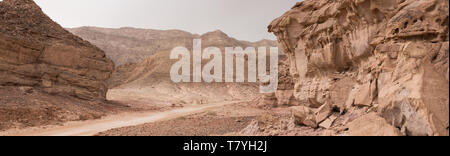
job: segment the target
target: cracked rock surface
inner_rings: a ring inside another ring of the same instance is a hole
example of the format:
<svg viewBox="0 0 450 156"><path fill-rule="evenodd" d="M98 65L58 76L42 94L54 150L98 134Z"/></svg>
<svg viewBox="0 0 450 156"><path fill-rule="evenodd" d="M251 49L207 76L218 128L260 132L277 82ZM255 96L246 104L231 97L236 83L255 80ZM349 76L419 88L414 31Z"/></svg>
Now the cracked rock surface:
<svg viewBox="0 0 450 156"><path fill-rule="evenodd" d="M83 99L96 100L105 100L107 88L104 82L110 77L114 67L113 62L105 57L105 53L96 47L67 31L44 14L40 8L31 0L5 0L0 3L0 86L30 86L51 94L68 95Z"/></svg>
<svg viewBox="0 0 450 156"><path fill-rule="evenodd" d="M350 114L358 114L356 121L350 124L350 131L335 131L330 133L338 133L342 135L426 135L430 136L443 135L449 136L449 38L448 34L449 18L449 2L444 0L307 0L298 3L289 11L272 22L268 27L269 31L275 34L282 49L288 57L289 63L288 69L295 85L290 94L296 100L290 100L293 106L307 106L313 109L318 108L325 104L330 104L334 110L341 112L341 117ZM382 127L386 132L366 131L362 133L354 128L369 129ZM333 124L330 129L340 129L339 126L348 127L351 121L340 124ZM352 113L363 108L362 113ZM284 88L278 92L286 92ZM278 98L284 102L286 98ZM322 114L321 120L327 116Z"/></svg>

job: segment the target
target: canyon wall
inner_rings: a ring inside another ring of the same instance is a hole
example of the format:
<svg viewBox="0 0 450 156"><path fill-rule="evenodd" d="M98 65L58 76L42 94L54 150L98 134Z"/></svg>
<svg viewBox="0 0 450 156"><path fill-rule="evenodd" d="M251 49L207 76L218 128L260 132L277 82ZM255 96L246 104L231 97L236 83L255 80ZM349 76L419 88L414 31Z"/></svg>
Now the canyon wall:
<svg viewBox="0 0 450 156"><path fill-rule="evenodd" d="M277 99L283 104L300 107L306 106L311 109L322 110L329 107L344 114L361 108L365 110L361 117L347 127L356 135L378 135L380 132L370 131L357 133L355 129L381 128L376 126L393 128L383 134L414 135L449 135L449 117L449 2L445 0L307 0L298 3L289 11L269 24L268 30L276 35L281 48L288 56L288 67L283 70L288 71L295 85L291 88L283 86L277 93Z"/></svg>
<svg viewBox="0 0 450 156"><path fill-rule="evenodd" d="M67 31L44 14L40 8L31 0L5 0L0 3L0 86L26 86L36 88L50 94L67 95L83 99L88 99L105 100L107 88L104 82L110 77L114 67L113 62L105 57L105 53L96 47Z"/></svg>

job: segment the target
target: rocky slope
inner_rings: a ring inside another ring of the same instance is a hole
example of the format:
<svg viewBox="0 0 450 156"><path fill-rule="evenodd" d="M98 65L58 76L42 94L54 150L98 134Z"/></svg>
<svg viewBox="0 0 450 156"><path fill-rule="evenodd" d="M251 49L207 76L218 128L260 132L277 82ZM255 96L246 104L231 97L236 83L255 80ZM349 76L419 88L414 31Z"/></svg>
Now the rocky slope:
<svg viewBox="0 0 450 156"><path fill-rule="evenodd" d="M192 39L197 36L190 33L178 30L155 30L147 29L125 28L115 29L92 27L81 27L79 28L66 29L68 30L78 36L79 36L104 50L107 56L114 61L117 66L129 63L137 63L154 54L161 51L170 51L173 47L180 46L185 46L187 47L192 46Z"/></svg>
<svg viewBox="0 0 450 156"><path fill-rule="evenodd" d="M113 105L105 103L107 88L104 81L110 77L114 66L113 62L106 57L103 51L69 32L53 21L31 0L2 0L0 4L0 130L17 127L37 126L51 124L56 124L66 121L94 119L113 111L120 107L125 108L124 106Z"/></svg>
<svg viewBox="0 0 450 156"><path fill-rule="evenodd" d="M112 77L108 82L110 88L112 88L109 95L110 99L116 99L119 95L128 94L140 97L147 100L155 100L164 103L179 105L190 104L198 104L234 100L250 100L258 96L258 85L250 83L240 84L242 83L173 83L170 78L170 68L177 60L170 60L169 54L172 49L168 49L160 51L137 63L128 63L117 67ZM244 41L240 41L230 37L221 31L217 31L209 32L199 36L197 38L202 39L202 49L211 46L220 48L224 52L225 47L243 47L276 46L276 41L264 40L253 43ZM183 44L189 49L192 49L192 40ZM126 50L121 53L128 53ZM204 60L204 64L209 60Z"/></svg>
<svg viewBox="0 0 450 156"><path fill-rule="evenodd" d="M87 42L65 30L61 26L54 22L46 15L41 10L32 0L6 0L0 3L0 73L0 85L27 86L31 86L41 89L46 92L50 93L75 96L79 98L105 100L105 97L107 89L104 81L109 78L114 67L113 62L106 58L104 52Z"/></svg>
<svg viewBox="0 0 450 156"><path fill-rule="evenodd" d="M256 42L241 41L231 37L219 30L214 31L199 35L193 34L178 30L159 30L128 28L121 28L117 29L90 27L67 29L91 42L105 51L107 56L113 59L118 65L112 76L108 81L108 87L111 89L108 94L108 99L118 101L127 99L134 103L145 103L145 101L162 104L161 107L168 105L180 106L186 104L200 104L231 100L250 100L258 96L257 84L211 83L173 83L170 78L170 68L177 60L171 60L169 56L172 49L178 46L183 46L192 51L193 39L202 39L202 49L211 46L218 47L224 52L225 47L261 47L259 46L273 47L277 46L278 42L269 40L263 40ZM204 64L209 60L205 60Z"/></svg>
<svg viewBox="0 0 450 156"><path fill-rule="evenodd" d="M292 106L292 112L298 124L327 129L328 135L425 135L431 136L442 135L449 135L449 33L449 2L444 0L308 0L298 3L289 11L275 20L267 28L278 37L278 42L289 58L289 66L283 70L289 72L295 86L290 88L282 87L275 98L283 104ZM336 122L344 117L345 122ZM290 80L285 83L290 84Z"/></svg>
<svg viewBox="0 0 450 156"><path fill-rule="evenodd" d="M138 62L131 61L127 61L123 64L118 66L113 74L112 78L107 81L110 88L116 87L123 84L129 83L138 79L145 75L149 77L149 72L159 73L159 75L164 75L164 78L169 79L170 66L178 60L170 60L169 57L170 52L173 48L181 45L192 51L193 38L202 40L202 48L213 46L220 48L224 52L225 47L277 47L277 41L266 40L262 40L254 43L246 41L237 40L229 36L220 30L206 33L197 37L196 35L191 36L190 40L185 40L182 34L180 37L173 36L172 40L168 40L157 43L148 43L149 46L162 47L167 47L165 48L161 48L154 51L144 51L145 55L134 55L137 53L123 49L117 52L125 56L136 57ZM122 33L121 29L105 29L106 30L111 30L113 35L117 35ZM160 36L171 36L171 33L166 34L161 32ZM114 58L114 54L107 52L107 56ZM135 29L138 30L145 31L145 29ZM105 40L101 38L97 38L97 40ZM108 42L110 44L114 44L114 42ZM103 47L100 43L98 46ZM93 41L94 45L97 41ZM73 32L78 29L74 29ZM85 39L89 40L89 37ZM105 51L108 51L106 47Z"/></svg>
<svg viewBox="0 0 450 156"><path fill-rule="evenodd" d="M104 50L107 56L115 62L116 66L123 65L129 63L138 63L155 54L161 52L170 52L174 47L183 46L191 50L193 39L200 38L204 39L204 43L220 47L226 46L242 46L246 47L251 46L260 46L262 45L277 46L276 41L267 40L263 40L253 43L245 41L240 41L230 37L221 31L218 30L201 35L193 34L180 30L164 30L142 29L125 27L125 28L114 29L110 28L88 27L81 27L79 28L68 28L68 30L78 36L79 36ZM206 48L207 44L203 44Z"/></svg>

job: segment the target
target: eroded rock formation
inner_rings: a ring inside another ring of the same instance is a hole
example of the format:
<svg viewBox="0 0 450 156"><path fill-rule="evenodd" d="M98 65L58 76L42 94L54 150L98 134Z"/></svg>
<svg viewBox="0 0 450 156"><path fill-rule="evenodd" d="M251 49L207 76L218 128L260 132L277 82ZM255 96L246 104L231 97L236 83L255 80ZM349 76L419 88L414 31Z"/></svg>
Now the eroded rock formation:
<svg viewBox="0 0 450 156"><path fill-rule="evenodd" d="M30 86L52 94L69 95L84 99L105 100L107 88L104 81L109 78L114 67L113 62L105 57L104 52L96 47L78 37L73 35L54 22L46 15L42 11L32 0L4 0L0 5L0 86Z"/></svg>
<svg viewBox="0 0 450 156"><path fill-rule="evenodd" d="M362 135L355 127L364 127L364 123L378 124L371 127L383 127L387 129L386 133L364 133L364 135L448 135L449 121L449 34L448 30L449 22L449 2L444 0L307 0L298 3L289 11L272 22L268 29L276 35L283 51L285 51L290 61L289 70L295 84L292 96L295 97L296 105L308 106L313 109L318 108L325 104L330 104L334 110L338 110L343 114L362 108L367 111L351 126L353 129L351 134ZM377 116L372 115L363 115L372 112ZM401 131L392 130L392 126ZM366 119L375 122L367 122Z"/></svg>

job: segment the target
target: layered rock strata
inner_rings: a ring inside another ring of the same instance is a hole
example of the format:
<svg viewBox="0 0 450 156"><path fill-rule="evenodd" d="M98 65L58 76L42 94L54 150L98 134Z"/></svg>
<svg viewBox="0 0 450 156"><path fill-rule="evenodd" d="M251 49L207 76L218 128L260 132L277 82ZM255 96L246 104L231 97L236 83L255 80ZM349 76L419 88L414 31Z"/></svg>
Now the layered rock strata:
<svg viewBox="0 0 450 156"><path fill-rule="evenodd" d="M295 84L293 95L298 105L308 106L315 109L325 104L331 104L333 108L343 113L351 111L357 108L366 108L368 112L374 112L392 126L401 131L401 135L448 135L449 121L449 34L448 30L449 22L449 2L444 0L308 0L298 3L289 11L269 24L268 30L276 35L282 50L286 52L290 62L289 70ZM384 123L372 115L369 119L377 120L375 123ZM393 130L389 134L400 134Z"/></svg>
<svg viewBox="0 0 450 156"><path fill-rule="evenodd" d="M5 0L0 3L0 86L30 86L52 94L68 95L84 99L105 100L107 89L104 81L110 77L114 67L113 62L105 57L105 53L96 47L67 31L44 14L40 8L31 0Z"/></svg>

